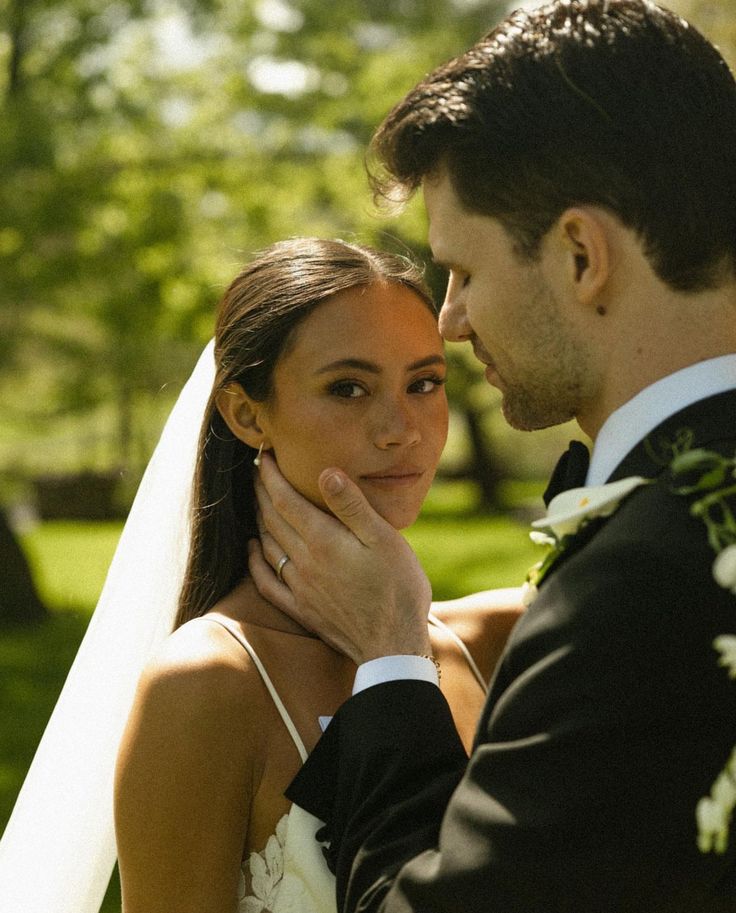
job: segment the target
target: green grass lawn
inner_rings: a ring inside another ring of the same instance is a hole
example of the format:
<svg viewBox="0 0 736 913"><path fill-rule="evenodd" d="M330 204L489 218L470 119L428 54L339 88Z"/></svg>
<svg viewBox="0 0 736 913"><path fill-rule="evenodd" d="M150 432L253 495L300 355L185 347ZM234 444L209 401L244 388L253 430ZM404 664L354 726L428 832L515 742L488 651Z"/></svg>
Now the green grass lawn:
<svg viewBox="0 0 736 913"><path fill-rule="evenodd" d="M122 523L105 522L56 521L41 524L23 538L23 545L34 569L36 581L44 601L56 611L77 611L89 615L95 606L122 529Z"/></svg>
<svg viewBox="0 0 736 913"><path fill-rule="evenodd" d="M504 516L481 516L469 512L456 513L439 500L430 504L423 516L404 534L418 555L432 583L435 599L445 599L488 588L515 585L523 581L527 568L538 558L537 551L529 539L527 525ZM36 579L43 598L55 611L88 615L95 605L121 530L119 523L57 522L43 523L24 538L24 546L34 567Z"/></svg>
<svg viewBox="0 0 736 913"><path fill-rule="evenodd" d="M117 523L49 522L41 524L23 538L42 596L52 610L50 618L38 627L5 630L0 638L0 829L4 826L40 736L60 690L99 593L122 526ZM520 584L528 567L539 557L529 539L527 526L506 516L482 516L472 511L472 491L460 482L435 487L420 519L406 534L431 579L435 599L447 599L484 589ZM120 911L119 888L114 878L102 912Z"/></svg>

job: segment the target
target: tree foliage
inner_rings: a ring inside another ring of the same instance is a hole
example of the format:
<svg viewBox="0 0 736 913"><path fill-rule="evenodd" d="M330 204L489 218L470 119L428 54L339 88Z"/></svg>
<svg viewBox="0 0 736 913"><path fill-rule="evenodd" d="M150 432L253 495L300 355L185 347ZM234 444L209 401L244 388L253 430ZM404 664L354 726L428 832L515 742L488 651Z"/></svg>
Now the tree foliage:
<svg viewBox="0 0 736 913"><path fill-rule="evenodd" d="M0 190L0 365L6 370L0 398L6 418L52 438L54 427L69 428L69 416L94 416L115 402L116 448L122 462L135 461L136 422L146 420L145 403L164 383L181 380L196 348L210 335L214 305L224 284L248 254L279 238L302 234L356 237L370 242L421 247L424 231L419 211L400 220L381 220L372 207L363 170L363 153L372 131L388 109L428 68L466 47L499 18L500 3L465 0L343 0L335 5L316 0L213 0L112 2L99 0L0 0L0 156L4 177ZM17 378L28 380L24 402L17 401Z"/></svg>
<svg viewBox="0 0 736 913"><path fill-rule="evenodd" d="M95 416L99 427L110 425L109 404L115 403L115 448L123 462L135 461L136 427L149 421L145 405L166 384L182 380L195 350L210 333L214 304L227 280L250 253L278 238L302 234L345 236L426 253L424 219L419 206L397 219L380 218L370 202L362 157L372 131L390 107L427 70L466 47L501 18L505 4L487 0L267 0L0 0L0 282L0 403L5 421L50 440L56 427L69 428L69 417ZM736 0L671 0L674 8L691 18L732 57L736 43ZM438 293L443 279L432 274Z"/></svg>

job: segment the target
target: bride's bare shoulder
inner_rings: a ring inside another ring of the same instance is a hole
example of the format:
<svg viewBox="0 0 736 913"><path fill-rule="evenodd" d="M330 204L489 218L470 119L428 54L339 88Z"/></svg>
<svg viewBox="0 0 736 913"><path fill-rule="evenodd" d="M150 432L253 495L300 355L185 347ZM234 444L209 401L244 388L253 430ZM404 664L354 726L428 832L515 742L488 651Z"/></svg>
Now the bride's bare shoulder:
<svg viewBox="0 0 736 913"><path fill-rule="evenodd" d="M523 610L520 588L507 588L481 592L453 600L433 603L432 612L441 621L450 627L469 649L485 678L489 680L504 649L511 631Z"/></svg>
<svg viewBox="0 0 736 913"><path fill-rule="evenodd" d="M204 616L187 622L167 637L153 656L144 671L139 686L139 698L161 704L164 713L169 706L173 711L184 705L203 714L213 712L233 718L247 718L254 702L261 700L263 690L259 674L246 650L227 628L217 622L217 612L212 617ZM224 618L225 622L235 627L231 620Z"/></svg>
<svg viewBox="0 0 736 913"><path fill-rule="evenodd" d="M205 846L213 880L226 871L237 869L245 842L252 801L262 779L267 749L260 730L267 708L260 683L254 677L249 656L230 633L209 619L202 618L186 623L166 638L142 674L118 753L115 780L116 830L122 873L128 892L147 899L137 910L150 909L151 885L175 898L187 880L193 846Z"/></svg>
<svg viewBox="0 0 736 913"><path fill-rule="evenodd" d="M488 636L489 630L499 625L505 628L507 624L513 624L523 610L521 588L511 587L480 592L452 600L432 603L432 611L435 616L450 626L467 642L482 640Z"/></svg>

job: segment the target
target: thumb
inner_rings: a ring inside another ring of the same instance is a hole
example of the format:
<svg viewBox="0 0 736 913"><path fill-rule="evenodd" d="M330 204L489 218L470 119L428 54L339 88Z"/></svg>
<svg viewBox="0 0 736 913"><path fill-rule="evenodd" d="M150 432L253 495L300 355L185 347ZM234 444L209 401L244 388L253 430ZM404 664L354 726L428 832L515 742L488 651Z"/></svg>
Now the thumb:
<svg viewBox="0 0 736 913"><path fill-rule="evenodd" d="M359 487L338 469L326 469L321 474L318 481L319 487L328 509L366 546L376 543L381 527L385 526L385 521L375 511L368 502Z"/></svg>

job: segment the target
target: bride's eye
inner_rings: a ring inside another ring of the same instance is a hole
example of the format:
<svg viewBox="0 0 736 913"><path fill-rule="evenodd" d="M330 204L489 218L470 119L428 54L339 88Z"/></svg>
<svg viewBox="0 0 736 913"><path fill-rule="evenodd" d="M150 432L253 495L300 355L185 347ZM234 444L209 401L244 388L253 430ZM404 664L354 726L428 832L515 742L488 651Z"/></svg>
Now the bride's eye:
<svg viewBox="0 0 736 913"><path fill-rule="evenodd" d="M330 385L329 390L329 394L343 398L358 398L367 395L367 392L363 386L357 382L344 380L346 381L338 381Z"/></svg>
<svg viewBox="0 0 736 913"><path fill-rule="evenodd" d="M419 378L409 386L409 392L413 393L428 394L439 388L445 384L445 378L437 375L427 377Z"/></svg>

